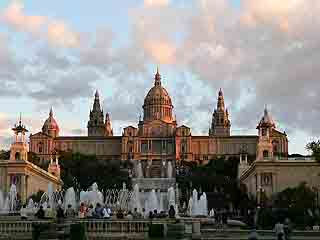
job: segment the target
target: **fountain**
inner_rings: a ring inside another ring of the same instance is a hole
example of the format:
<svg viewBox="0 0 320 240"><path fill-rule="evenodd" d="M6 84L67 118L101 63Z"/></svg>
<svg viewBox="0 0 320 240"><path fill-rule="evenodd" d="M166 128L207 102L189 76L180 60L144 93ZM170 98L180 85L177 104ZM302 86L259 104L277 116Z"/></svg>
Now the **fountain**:
<svg viewBox="0 0 320 240"><path fill-rule="evenodd" d="M77 205L76 199L75 192L73 187L69 187L71 188L68 188L65 194L64 199L64 209L68 209L67 208L69 204L71 205L73 209L76 209Z"/></svg>
<svg viewBox="0 0 320 240"><path fill-rule="evenodd" d="M142 212L141 201L140 196L140 192L139 187L136 183L134 186L133 193L131 200L132 209L138 208L137 209L138 212Z"/></svg>
<svg viewBox="0 0 320 240"><path fill-rule="evenodd" d="M171 161L168 162L167 171L167 178L172 178L173 176L173 169Z"/></svg>
<svg viewBox="0 0 320 240"><path fill-rule="evenodd" d="M189 200L188 212L190 216L206 216L208 215L207 198L205 193L203 193L200 197L200 199L198 199L198 193L196 189L194 189L193 192L192 196Z"/></svg>
<svg viewBox="0 0 320 240"><path fill-rule="evenodd" d="M48 199L48 204L52 207L54 207L53 190L53 186L51 182L48 184L48 191L47 189Z"/></svg>
<svg viewBox="0 0 320 240"><path fill-rule="evenodd" d="M4 196L2 191L0 189L0 213L4 207Z"/></svg>
<svg viewBox="0 0 320 240"><path fill-rule="evenodd" d="M168 200L168 208L166 209L169 209L171 205L175 207L175 191L173 187L170 187L168 190L168 195L167 193L168 197L167 196Z"/></svg>
<svg viewBox="0 0 320 240"><path fill-rule="evenodd" d="M149 212L150 211L154 211L156 208L158 211L159 207L159 204L155 190L153 189L150 193L148 198L145 204L146 205L145 210Z"/></svg>
<svg viewBox="0 0 320 240"><path fill-rule="evenodd" d="M136 170L137 174L137 178L143 178L143 175L141 162L140 160L137 165L137 169Z"/></svg>
<svg viewBox="0 0 320 240"><path fill-rule="evenodd" d="M12 184L10 188L10 190L7 196L2 209L6 213L12 212L16 210L17 196L17 192L16 185L14 184Z"/></svg>

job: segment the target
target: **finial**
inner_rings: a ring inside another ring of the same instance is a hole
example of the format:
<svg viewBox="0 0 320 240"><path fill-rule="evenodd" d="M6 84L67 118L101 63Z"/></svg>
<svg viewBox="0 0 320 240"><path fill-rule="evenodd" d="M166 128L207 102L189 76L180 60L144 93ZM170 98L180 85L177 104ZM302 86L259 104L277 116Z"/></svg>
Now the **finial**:
<svg viewBox="0 0 320 240"><path fill-rule="evenodd" d="M157 71L155 75L155 86L161 86L161 76L159 72L159 68L157 65Z"/></svg>
<svg viewBox="0 0 320 240"><path fill-rule="evenodd" d="M266 105L265 103L264 110L264 115L268 115L267 103Z"/></svg>
<svg viewBox="0 0 320 240"><path fill-rule="evenodd" d="M50 109L49 116L52 117L53 117L53 111L52 106Z"/></svg>
<svg viewBox="0 0 320 240"><path fill-rule="evenodd" d="M95 98L99 98L99 93L97 89L95 93Z"/></svg>
<svg viewBox="0 0 320 240"><path fill-rule="evenodd" d="M141 120L141 112L139 115L139 123Z"/></svg>
<svg viewBox="0 0 320 240"><path fill-rule="evenodd" d="M21 112L20 111L19 124L21 127L22 121Z"/></svg>
<svg viewBox="0 0 320 240"><path fill-rule="evenodd" d="M219 96L222 96L223 92L222 94L222 89L220 87L219 92Z"/></svg>

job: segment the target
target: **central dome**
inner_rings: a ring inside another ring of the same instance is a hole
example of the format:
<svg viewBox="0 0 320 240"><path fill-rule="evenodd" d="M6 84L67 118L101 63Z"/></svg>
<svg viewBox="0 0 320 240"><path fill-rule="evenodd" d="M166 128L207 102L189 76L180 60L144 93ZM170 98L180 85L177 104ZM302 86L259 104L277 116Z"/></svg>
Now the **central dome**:
<svg viewBox="0 0 320 240"><path fill-rule="evenodd" d="M154 85L149 91L147 95L144 100L144 106L143 104L144 114L144 121L146 121L161 120L165 122L170 123L173 121L172 116L172 111L173 107L171 99L166 89L161 86L161 77L158 70L157 69L157 73L155 75L155 81Z"/></svg>

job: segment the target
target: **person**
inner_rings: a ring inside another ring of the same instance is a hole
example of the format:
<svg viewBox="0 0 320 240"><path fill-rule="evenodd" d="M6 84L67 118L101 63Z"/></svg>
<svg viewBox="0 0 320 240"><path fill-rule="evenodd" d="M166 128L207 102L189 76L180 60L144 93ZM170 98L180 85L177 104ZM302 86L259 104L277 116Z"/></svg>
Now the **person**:
<svg viewBox="0 0 320 240"><path fill-rule="evenodd" d="M124 214L123 214L122 210L118 210L118 212L116 214L117 219L123 219L124 218Z"/></svg>
<svg viewBox="0 0 320 240"><path fill-rule="evenodd" d="M284 224L284 232L285 240L289 240L290 239L291 231L292 231L290 222L289 218L286 218Z"/></svg>
<svg viewBox="0 0 320 240"><path fill-rule="evenodd" d="M169 218L175 218L175 214L176 214L173 204L172 206L171 204L168 212Z"/></svg>
<svg viewBox="0 0 320 240"><path fill-rule="evenodd" d="M98 203L97 202L96 207L94 211L93 216L96 218L102 218L103 216L103 208L102 208L100 203Z"/></svg>
<svg viewBox="0 0 320 240"><path fill-rule="evenodd" d="M258 235L256 231L256 229L252 229L248 237L248 240L258 240Z"/></svg>
<svg viewBox="0 0 320 240"><path fill-rule="evenodd" d="M280 222L282 221L278 221L275 226L275 233L278 240L283 240L284 234L284 227L282 223Z"/></svg>
<svg viewBox="0 0 320 240"><path fill-rule="evenodd" d="M94 205L90 204L87 210L87 212L86 217L89 218L93 218L94 216L94 211L93 206Z"/></svg>
<svg viewBox="0 0 320 240"><path fill-rule="evenodd" d="M142 208L142 218L147 219L148 217L147 213L145 209L146 208Z"/></svg>
<svg viewBox="0 0 320 240"><path fill-rule="evenodd" d="M158 217L158 214L157 209L154 209L153 213L153 217L156 218Z"/></svg>
<svg viewBox="0 0 320 240"><path fill-rule="evenodd" d="M40 206L39 210L36 212L35 216L40 219L44 219L45 217L45 213L43 209L43 206Z"/></svg>
<svg viewBox="0 0 320 240"><path fill-rule="evenodd" d="M28 208L27 210L25 203L20 210L20 215L22 220L27 220L28 218Z"/></svg>
<svg viewBox="0 0 320 240"><path fill-rule="evenodd" d="M106 219L110 219L110 216L106 207L103 208L103 212L102 215L103 213L103 218Z"/></svg>
<svg viewBox="0 0 320 240"><path fill-rule="evenodd" d="M47 209L45 211L45 218L52 219L56 217L55 215L56 215L54 211L50 206L51 205L47 205Z"/></svg>
<svg viewBox="0 0 320 240"><path fill-rule="evenodd" d="M141 218L141 214L138 212L137 208L134 208L133 217L135 219L140 219Z"/></svg>
<svg viewBox="0 0 320 240"><path fill-rule="evenodd" d="M87 210L85 204L82 202L81 202L79 210L79 218L85 218L86 216L85 217Z"/></svg>
<svg viewBox="0 0 320 240"><path fill-rule="evenodd" d="M56 215L58 223L59 223L63 222L64 216L65 218L64 212L61 206L61 204L59 204L56 211Z"/></svg>
<svg viewBox="0 0 320 240"><path fill-rule="evenodd" d="M75 213L74 209L73 209L71 204L68 204L67 209L65 212L66 219L67 218L74 218L75 217Z"/></svg>
<svg viewBox="0 0 320 240"><path fill-rule="evenodd" d="M127 213L126 218L128 220L133 220L133 216L131 211L128 211L128 215Z"/></svg>
<svg viewBox="0 0 320 240"><path fill-rule="evenodd" d="M154 215L152 211L149 211L149 217L148 217L151 221L154 217Z"/></svg>

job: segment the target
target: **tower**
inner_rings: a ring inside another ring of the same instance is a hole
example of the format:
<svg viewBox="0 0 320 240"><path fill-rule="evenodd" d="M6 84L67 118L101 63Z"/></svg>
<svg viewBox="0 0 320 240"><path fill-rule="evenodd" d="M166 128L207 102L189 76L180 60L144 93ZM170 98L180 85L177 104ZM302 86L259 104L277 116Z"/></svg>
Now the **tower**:
<svg viewBox="0 0 320 240"><path fill-rule="evenodd" d="M105 128L103 111L100 106L99 94L97 90L96 92L92 110L90 110L90 112L88 124L87 126L88 130L88 136L104 136L105 134Z"/></svg>
<svg viewBox="0 0 320 240"><path fill-rule="evenodd" d="M48 172L53 175L60 179L60 166L58 162L58 155L55 155L55 162L51 156L49 167L48 165Z"/></svg>
<svg viewBox="0 0 320 240"><path fill-rule="evenodd" d="M220 88L218 95L217 107L214 111L212 118L211 126L209 130L209 135L212 136L230 136L230 130L231 124L229 119L229 115L228 111L225 107L224 99L222 90Z"/></svg>
<svg viewBox="0 0 320 240"><path fill-rule="evenodd" d="M105 136L113 136L113 131L111 122L110 118L109 113L106 113L105 126Z"/></svg>
<svg viewBox="0 0 320 240"><path fill-rule="evenodd" d="M52 137L53 138L58 137L59 135L59 127L55 119L54 120L53 111L51 107L49 114L49 116L46 120L42 128L42 132L47 135Z"/></svg>
<svg viewBox="0 0 320 240"><path fill-rule="evenodd" d="M264 114L259 123L257 127L259 136L257 148L257 157L256 155L257 160L267 160L273 158L273 147L272 142L270 136L272 129L275 129L275 124L272 118L267 109L267 107L265 107L264 112Z"/></svg>
<svg viewBox="0 0 320 240"><path fill-rule="evenodd" d="M11 146L10 151L10 157L9 161L27 161L28 150L28 146L26 142L25 135L28 131L22 123L21 119L21 115L20 114L19 124L15 124L14 128L12 128L12 129L14 133L14 141Z"/></svg>

